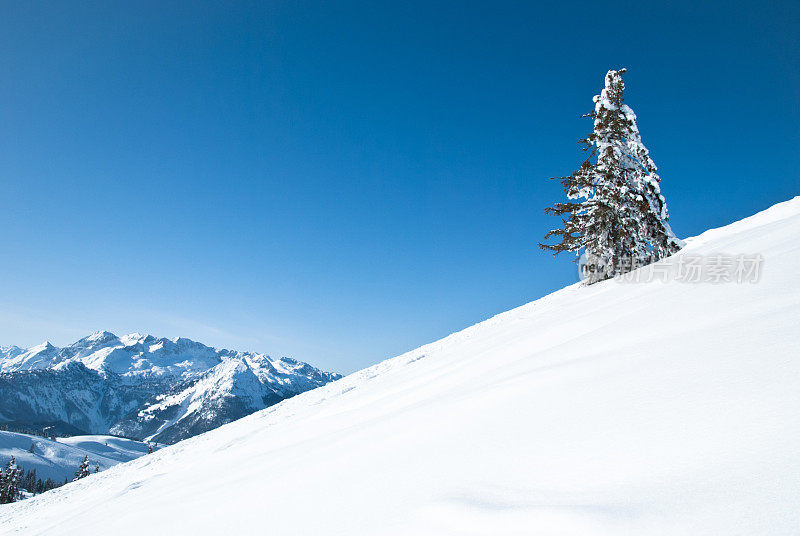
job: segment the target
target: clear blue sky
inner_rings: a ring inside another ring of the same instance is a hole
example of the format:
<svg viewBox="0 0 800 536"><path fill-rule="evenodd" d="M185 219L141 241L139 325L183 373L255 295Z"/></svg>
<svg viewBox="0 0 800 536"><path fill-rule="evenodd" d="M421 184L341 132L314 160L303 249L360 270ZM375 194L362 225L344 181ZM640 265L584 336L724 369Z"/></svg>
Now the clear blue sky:
<svg viewBox="0 0 800 536"><path fill-rule="evenodd" d="M627 101L637 113L643 138L660 169L675 232L684 237L736 220L800 193L800 4L796 2L624 2L620 3L265 1L261 2L4 2L0 10L0 248L0 344L68 343L97 329L190 337L212 345L291 356L346 373L421 345L576 281L571 258L554 259L536 246L555 220L541 211L563 195L551 176L569 173L581 160L576 140L590 132L590 120L582 119L609 68L627 67Z"/></svg>

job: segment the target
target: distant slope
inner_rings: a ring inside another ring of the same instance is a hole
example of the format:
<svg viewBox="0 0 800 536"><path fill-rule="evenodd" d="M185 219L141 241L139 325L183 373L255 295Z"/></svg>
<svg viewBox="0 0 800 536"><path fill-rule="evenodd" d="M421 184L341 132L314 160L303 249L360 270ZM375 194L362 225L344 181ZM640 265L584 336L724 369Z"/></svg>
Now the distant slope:
<svg viewBox="0 0 800 536"><path fill-rule="evenodd" d="M202 435L38 497L0 509L0 533L34 535L125 535L153 531L165 534L460 535L800 535L800 345L800 287L796 268L800 252L800 197L737 223L691 239L682 255L762 254L762 279L755 284L620 283L612 280L586 288L576 284L425 346Z"/></svg>
<svg viewBox="0 0 800 536"><path fill-rule="evenodd" d="M48 342L28 349L13 346L0 348L0 422L13 422L20 428L37 429L45 422L60 428L75 429L88 433L106 433L170 443L204 432L307 390L323 385L340 377L289 358L274 359L262 354L215 349L185 338L167 339L134 333L120 337L104 331L92 334L64 348L55 347Z"/></svg>
<svg viewBox="0 0 800 536"><path fill-rule="evenodd" d="M52 440L33 435L11 432L0 431L0 466L5 467L11 457L15 457L18 464L26 471L36 469L38 477L44 479L49 478L57 482L63 482L64 478L72 479L78 467L85 456L89 456L92 472L98 464L101 472L117 464L135 459L147 453L149 446L144 443L119 437L98 435L63 438ZM33 453L28 452L32 444L34 446Z"/></svg>

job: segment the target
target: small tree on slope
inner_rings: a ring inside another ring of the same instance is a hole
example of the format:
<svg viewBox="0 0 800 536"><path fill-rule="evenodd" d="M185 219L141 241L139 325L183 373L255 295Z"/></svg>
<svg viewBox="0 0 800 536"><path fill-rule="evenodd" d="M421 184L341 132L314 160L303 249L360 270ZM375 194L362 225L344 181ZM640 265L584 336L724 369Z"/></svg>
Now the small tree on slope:
<svg viewBox="0 0 800 536"><path fill-rule="evenodd" d="M17 467L15 458L12 457L7 466L4 472L0 471L0 504L5 504L15 502L19 496L18 481L21 470Z"/></svg>
<svg viewBox="0 0 800 536"><path fill-rule="evenodd" d="M660 180L657 169L641 139L633 110L623 100L624 83L622 79L625 69L608 71L602 93L594 97L595 110L583 116L594 118L594 130L588 137L580 141L589 155L578 170L560 180L570 201L547 208L545 212L562 217L563 228L548 231L544 240L554 237L561 238L558 244L539 244L541 248L557 254L564 251L579 253L584 248L588 260L596 270L588 274L589 284L627 272L639 265L647 264L668 256L680 249L681 245L669 226L666 202L660 191Z"/></svg>
<svg viewBox="0 0 800 536"><path fill-rule="evenodd" d="M86 455L84 459L75 474L73 481L76 481L85 477L90 474L88 455Z"/></svg>

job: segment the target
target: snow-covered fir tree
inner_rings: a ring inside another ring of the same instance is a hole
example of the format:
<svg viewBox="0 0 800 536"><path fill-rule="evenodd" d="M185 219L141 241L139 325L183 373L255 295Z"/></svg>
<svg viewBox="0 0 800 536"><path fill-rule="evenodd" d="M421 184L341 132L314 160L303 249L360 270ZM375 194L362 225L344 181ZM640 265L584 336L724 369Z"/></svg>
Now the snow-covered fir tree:
<svg viewBox="0 0 800 536"><path fill-rule="evenodd" d="M88 455L86 455L84 459L75 474L73 481L76 481L85 477L90 474Z"/></svg>
<svg viewBox="0 0 800 536"><path fill-rule="evenodd" d="M669 227L666 202L660 190L660 181L656 167L641 139L634 112L623 100L624 84L622 79L625 69L608 71L602 93L594 97L595 110L584 117L594 118L594 130L587 138L580 140L589 155L578 170L560 179L569 200L546 209L546 213L562 217L562 228L549 231L544 240L554 237L561 239L557 244L539 244L544 249L557 253L585 251L586 256L587 280L589 284L625 273L637 267L654 262L679 250L682 245Z"/></svg>
<svg viewBox="0 0 800 536"><path fill-rule="evenodd" d="M5 504L15 502L19 496L19 490L18 483L21 470L17 465L14 457L12 456L6 467L5 471L0 471L0 504Z"/></svg>
<svg viewBox="0 0 800 536"><path fill-rule="evenodd" d="M5 493L7 477L6 472L0 467L0 504L3 504L5 501Z"/></svg>

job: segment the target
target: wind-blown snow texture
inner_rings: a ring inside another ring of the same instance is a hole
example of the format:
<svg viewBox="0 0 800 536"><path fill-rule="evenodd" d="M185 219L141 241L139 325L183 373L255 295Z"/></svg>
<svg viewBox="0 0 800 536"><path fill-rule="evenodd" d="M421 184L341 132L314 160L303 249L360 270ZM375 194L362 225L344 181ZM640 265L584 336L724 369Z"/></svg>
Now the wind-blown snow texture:
<svg viewBox="0 0 800 536"><path fill-rule="evenodd" d="M273 360L266 355L215 349L185 338L165 339L136 333L120 337L108 332L97 332L62 349L47 343L24 350L17 347L0 348L0 422L13 422L16 428L30 428L41 422L62 422L88 433L105 433L170 443L204 432L300 393L323 385L340 377L289 358Z"/></svg>
<svg viewBox="0 0 800 536"><path fill-rule="evenodd" d="M757 284L618 283L612 279L586 288L577 284L437 341L209 432L27 501L0 508L0 533L35 535L177 534L372 535L510 534L563 535L783 535L800 533L800 352L797 342L800 308L797 261L800 250L800 197L747 219L689 240L681 254L762 253L764 274Z"/></svg>
<svg viewBox="0 0 800 536"><path fill-rule="evenodd" d="M63 482L65 478L72 480L80 463L88 456L91 470L94 471L96 466L102 471L120 463L130 461L148 453L150 445L133 440L112 436L90 435L51 439L19 433L0 431L0 464L3 468L13 456L20 467L27 471L35 469L38 478L45 479L49 478L59 483ZM35 452L28 452L32 444Z"/></svg>

